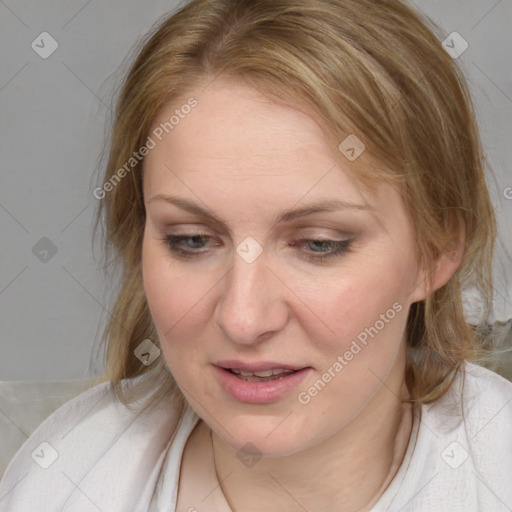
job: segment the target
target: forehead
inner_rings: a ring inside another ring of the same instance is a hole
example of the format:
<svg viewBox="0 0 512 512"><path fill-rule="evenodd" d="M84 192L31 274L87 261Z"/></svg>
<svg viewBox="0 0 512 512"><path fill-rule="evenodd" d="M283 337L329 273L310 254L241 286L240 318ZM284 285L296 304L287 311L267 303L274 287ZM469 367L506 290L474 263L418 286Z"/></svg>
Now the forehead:
<svg viewBox="0 0 512 512"><path fill-rule="evenodd" d="M243 162L251 167L261 161L271 164L276 156L295 154L307 154L312 147L325 149L327 135L310 116L298 109L276 103L252 88L242 83L223 80L212 83L204 91L198 87L167 105L159 114L153 123L152 130L157 129L174 117L175 123L177 115L190 98L194 98L198 104L187 114L182 116L169 132L163 134L164 139L157 149L149 159L156 153L167 153L178 150L180 157L208 158L222 160L224 166L235 168L239 163Z"/></svg>
<svg viewBox="0 0 512 512"><path fill-rule="evenodd" d="M384 193L382 189L370 199L368 191L363 189L354 178L358 167L369 163L363 155L354 163L341 156L333 136L303 109L276 103L252 88L239 82L216 81L203 90L199 86L167 105L153 122L151 131L160 130L162 138L144 159L144 196L148 198L160 193L179 193L190 198L197 196L221 204L235 195L257 200L264 198L266 205L277 204L284 208L305 200L314 201L327 196L351 202L364 203L371 201L376 208L389 206L393 198L388 190ZM197 102L193 109L183 108L191 98Z"/></svg>

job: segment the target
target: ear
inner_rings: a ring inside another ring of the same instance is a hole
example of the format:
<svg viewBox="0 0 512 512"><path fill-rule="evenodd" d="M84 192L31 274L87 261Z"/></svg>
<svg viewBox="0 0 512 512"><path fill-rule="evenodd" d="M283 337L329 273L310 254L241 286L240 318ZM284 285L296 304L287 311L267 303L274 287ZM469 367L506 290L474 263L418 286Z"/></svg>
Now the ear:
<svg viewBox="0 0 512 512"><path fill-rule="evenodd" d="M421 267L418 272L415 288L411 294L411 303L422 301L429 295L443 286L448 282L461 266L465 251L465 242L464 225L461 219L459 219L458 227L450 240L442 250L437 260L433 271L429 273L427 270Z"/></svg>

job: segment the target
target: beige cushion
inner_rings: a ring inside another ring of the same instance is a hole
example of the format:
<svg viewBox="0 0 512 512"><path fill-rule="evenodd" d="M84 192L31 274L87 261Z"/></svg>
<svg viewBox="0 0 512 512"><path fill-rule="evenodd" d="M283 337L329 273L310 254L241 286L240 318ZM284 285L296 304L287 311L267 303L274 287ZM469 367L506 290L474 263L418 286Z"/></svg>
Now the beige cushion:
<svg viewBox="0 0 512 512"><path fill-rule="evenodd" d="M3 474L9 462L16 452L30 435L49 415L66 402L101 381L97 378L86 378L86 379L43 382L33 381L0 381L0 476Z"/></svg>

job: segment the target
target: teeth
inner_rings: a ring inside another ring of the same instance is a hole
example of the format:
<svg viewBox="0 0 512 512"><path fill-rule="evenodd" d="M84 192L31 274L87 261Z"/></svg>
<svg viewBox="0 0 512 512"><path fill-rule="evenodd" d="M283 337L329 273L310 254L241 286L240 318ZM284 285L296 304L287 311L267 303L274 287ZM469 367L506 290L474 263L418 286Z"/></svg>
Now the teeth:
<svg viewBox="0 0 512 512"><path fill-rule="evenodd" d="M275 369L271 369L262 371L254 372L249 372L242 370L233 368L231 371L236 374L246 377L250 377L253 376L265 378L266 377L270 377L274 375L286 375L294 372L294 370Z"/></svg>
<svg viewBox="0 0 512 512"><path fill-rule="evenodd" d="M273 375L274 375L274 370L264 370L266 371L253 372L253 376L254 375L258 377L269 377Z"/></svg>

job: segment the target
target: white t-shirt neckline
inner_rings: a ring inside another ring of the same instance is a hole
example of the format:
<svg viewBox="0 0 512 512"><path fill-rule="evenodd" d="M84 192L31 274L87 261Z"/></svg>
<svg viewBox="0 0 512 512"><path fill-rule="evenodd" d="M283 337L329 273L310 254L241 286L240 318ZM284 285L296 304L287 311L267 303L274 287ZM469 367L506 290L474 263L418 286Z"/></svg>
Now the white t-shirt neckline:
<svg viewBox="0 0 512 512"><path fill-rule="evenodd" d="M180 420L175 437L168 445L168 452L155 489L155 493L148 512L176 512L176 507L181 469L181 463L186 443L193 430L201 419L191 407L187 406ZM383 510L387 510L398 493L403 482L413 456L421 423L421 413L418 409L414 409L411 433L404 457L394 477L377 502L369 512L379 512Z"/></svg>

